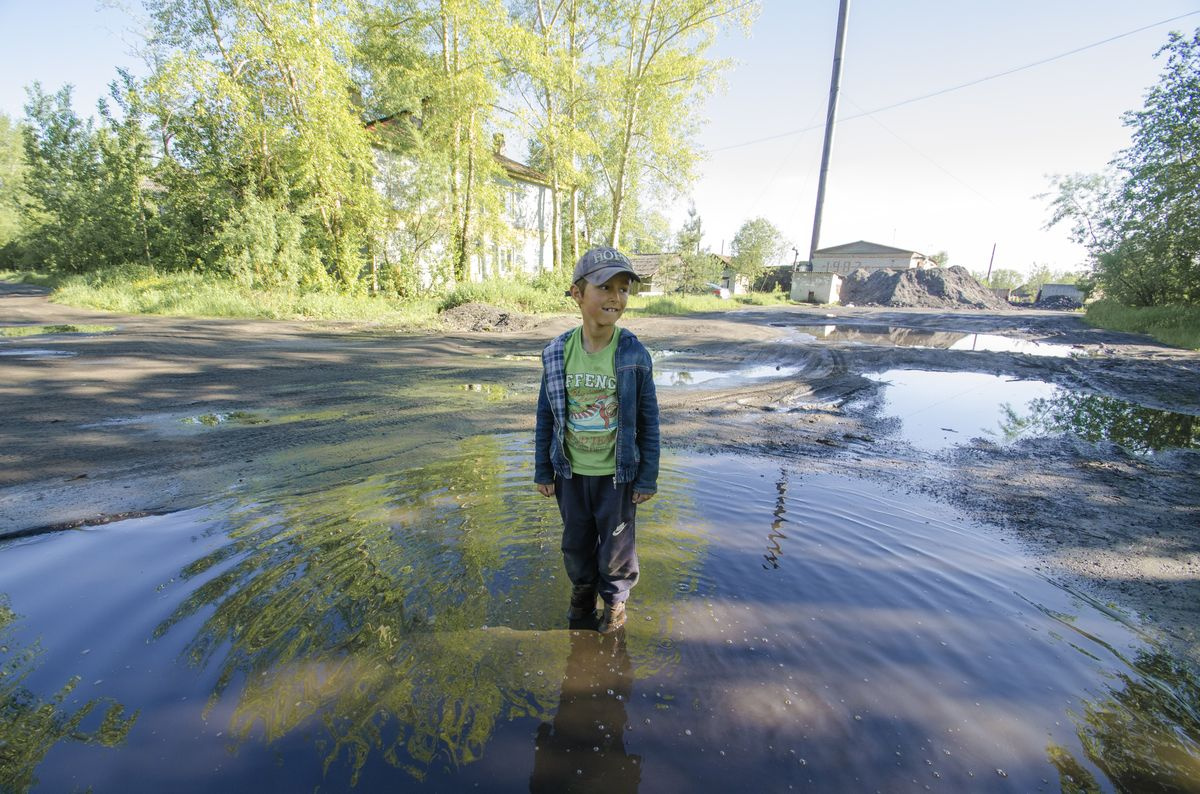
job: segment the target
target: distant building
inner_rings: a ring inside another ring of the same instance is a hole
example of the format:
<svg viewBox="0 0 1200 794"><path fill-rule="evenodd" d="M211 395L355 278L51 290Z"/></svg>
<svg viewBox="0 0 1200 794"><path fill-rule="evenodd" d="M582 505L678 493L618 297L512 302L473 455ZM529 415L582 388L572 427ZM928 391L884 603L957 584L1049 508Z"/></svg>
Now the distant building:
<svg viewBox="0 0 1200 794"><path fill-rule="evenodd" d="M820 249L813 253L810 269L813 272L847 274L861 268L870 271L889 269L901 270L937 267L936 263L929 257L919 252L882 245L860 240L852 243Z"/></svg>
<svg viewBox="0 0 1200 794"><path fill-rule="evenodd" d="M792 301L825 304L835 304L839 302L842 279L838 274L831 272L819 272L797 271L792 276L790 295Z"/></svg>
<svg viewBox="0 0 1200 794"><path fill-rule="evenodd" d="M1012 294L1013 290L1010 288L993 288L989 288L994 295L1004 301L1012 301Z"/></svg>
<svg viewBox="0 0 1200 794"><path fill-rule="evenodd" d="M1082 304L1085 298L1083 291L1073 284L1053 284L1047 283L1042 286L1038 293L1036 300L1039 302L1043 300L1055 297L1065 297L1077 303Z"/></svg>
<svg viewBox="0 0 1200 794"><path fill-rule="evenodd" d="M537 170L503 155L503 135L494 137L493 158L502 173L497 178L503 197L502 228L484 235L469 256L468 279L477 282L488 276L505 276L517 273L536 274L553 268L553 252L551 234L551 195L549 178ZM394 208L417 200L435 214L434 202L419 199L412 194L417 167L407 143L407 127L421 129L423 121L408 111L367 123L366 128L374 134L371 142L377 167L375 187ZM432 281L432 265L447 254L441 246L430 246L415 258L412 253L414 239L432 236L424 228L407 228L399 224L384 236L383 257L385 263L414 265L423 284L428 287Z"/></svg>
<svg viewBox="0 0 1200 794"><path fill-rule="evenodd" d="M656 253L652 254L634 254L627 256L635 272L639 277L641 282L634 282L632 290L633 294L648 295L664 295L667 275L672 268L678 268L682 257L677 253Z"/></svg>

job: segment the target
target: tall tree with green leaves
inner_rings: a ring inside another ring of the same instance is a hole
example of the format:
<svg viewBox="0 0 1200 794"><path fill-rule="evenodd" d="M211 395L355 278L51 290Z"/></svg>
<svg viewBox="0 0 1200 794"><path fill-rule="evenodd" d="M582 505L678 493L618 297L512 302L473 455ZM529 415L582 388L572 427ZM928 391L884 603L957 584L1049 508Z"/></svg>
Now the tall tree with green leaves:
<svg viewBox="0 0 1200 794"><path fill-rule="evenodd" d="M5 114L0 113L0 249L19 238L22 226L20 215L20 206L23 194L23 176L25 168L22 133L19 124Z"/></svg>
<svg viewBox="0 0 1200 794"><path fill-rule="evenodd" d="M368 15L363 65L371 77L371 101L368 105L384 117L403 112L410 125L408 132L424 156L440 162L443 189L448 197L448 250L452 277L459 282L468 278L470 259L483 237L499 232L498 216L502 198L495 178L500 171L493 157L493 138L486 133L496 100L503 63L498 53L506 48L511 30L505 8L496 0L375 0Z"/></svg>
<svg viewBox="0 0 1200 794"><path fill-rule="evenodd" d="M734 271L747 276L751 283L759 279L766 267L777 263L791 245L773 223L761 217L744 222L735 235L731 245L732 255L731 264Z"/></svg>
<svg viewBox="0 0 1200 794"><path fill-rule="evenodd" d="M700 123L700 102L714 88L725 61L708 58L707 51L724 25L749 25L758 4L744 0L613 0L614 23L600 63L595 67L592 80L598 101L585 127L593 137L596 153L592 163L606 191L612 209L607 243L619 247L630 196L657 189L682 190L691 179L697 155L693 139Z"/></svg>
<svg viewBox="0 0 1200 794"><path fill-rule="evenodd" d="M1132 144L1112 161L1109 174L1058 176L1053 181L1051 225L1068 220L1072 225L1072 237L1090 253L1096 280L1108 297L1133 306L1200 303L1200 129L1194 121L1200 116L1200 28L1191 35L1171 33L1165 46L1156 54L1167 61L1157 84L1149 90L1143 109L1126 113L1123 120L1132 132Z"/></svg>
<svg viewBox="0 0 1200 794"><path fill-rule="evenodd" d="M157 65L148 85L166 154L189 172L200 172L204 186L213 183L230 194L221 234L225 267L254 282L333 283L347 288L356 285L378 224L379 202L372 184L374 168L366 129L352 98L356 93L351 71L355 53L351 27L358 10L355 0L311 0L303 5L279 0L147 0L154 24L150 44ZM285 223L299 221L301 236L289 235L287 241L268 239L274 221Z"/></svg>
<svg viewBox="0 0 1200 794"><path fill-rule="evenodd" d="M571 0L520 0L513 5L517 25L515 38L520 54L513 83L528 110L534 138L531 148L536 154L535 164L550 177L552 242L554 266L561 269L564 249L562 211L564 187L571 199L566 229L569 234L569 254L572 261L578 254L578 195L587 173L581 169L581 155L591 150L591 138L579 127L579 119L585 117L590 96L584 64L598 49L610 4Z"/></svg>

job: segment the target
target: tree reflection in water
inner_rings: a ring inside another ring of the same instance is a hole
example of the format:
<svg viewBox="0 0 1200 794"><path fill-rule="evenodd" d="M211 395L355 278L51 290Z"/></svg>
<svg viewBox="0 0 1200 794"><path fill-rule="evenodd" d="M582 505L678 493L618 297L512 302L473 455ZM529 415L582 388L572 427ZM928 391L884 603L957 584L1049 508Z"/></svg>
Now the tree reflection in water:
<svg viewBox="0 0 1200 794"><path fill-rule="evenodd" d="M641 775L641 757L627 754L624 743L627 715L626 708L633 686L633 668L626 649L625 628L612 635L601 635L591 631L571 631L570 649L557 710L552 722L543 722L537 732L534 767L530 782L530 792L604 791L613 794L631 794L637 791Z"/></svg>
<svg viewBox="0 0 1200 794"><path fill-rule="evenodd" d="M999 425L1004 438L1011 441L1024 436L1070 434L1088 441L1111 441L1131 451L1143 453L1171 448L1200 447L1200 417L1148 408L1107 396L1060 390L1050 397L1032 400L1027 407L1028 413L1023 416L1008 404L1003 407L1004 416Z"/></svg>
<svg viewBox="0 0 1200 794"><path fill-rule="evenodd" d="M233 513L228 544L184 569L180 577L202 583L155 632L156 638L199 618L203 624L184 652L194 666L218 665L219 675L209 708L229 692L237 697L230 732L233 742L276 741L302 728L314 732L326 775L354 783L372 755L423 780L434 767L452 769L479 759L498 722L522 718L551 719L558 681L569 652L564 613L570 585L561 573L558 514L532 490L532 455L526 440L476 436L430 465L242 507ZM655 538L642 549L644 576L638 588L639 627L630 639L633 662L649 675L674 660L669 645L659 647L658 633L669 631L674 582L698 565L700 540L662 520L672 508L659 502Z"/></svg>
<svg viewBox="0 0 1200 794"><path fill-rule="evenodd" d="M1102 696L1082 702L1082 714L1073 713L1079 739L1087 757L1119 792L1200 792L1200 683L1184 664L1164 653L1139 651L1132 667L1143 675L1121 672L1116 674L1117 683ZM1059 771L1061 789L1065 792L1091 793L1103 790L1092 774L1063 747L1052 743L1047 749L1048 759Z"/></svg>
<svg viewBox="0 0 1200 794"><path fill-rule="evenodd" d="M27 791L38 783L34 771L54 746L64 740L111 747L123 744L139 715L138 711L126 717L124 706L109 698L93 698L74 708L64 705L81 678L75 675L53 696L44 700L25 687L23 683L36 666L42 651L38 644L22 647L15 638L15 625L18 619L5 596L0 595L0 654L4 655L0 667L0 791ZM84 723L101 707L105 710L94 728L85 728Z"/></svg>

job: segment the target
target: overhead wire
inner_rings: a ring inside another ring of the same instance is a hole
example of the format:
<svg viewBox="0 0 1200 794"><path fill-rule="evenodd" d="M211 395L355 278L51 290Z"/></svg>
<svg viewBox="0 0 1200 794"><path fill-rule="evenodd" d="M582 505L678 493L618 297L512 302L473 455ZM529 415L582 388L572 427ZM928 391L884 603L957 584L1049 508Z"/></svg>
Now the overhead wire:
<svg viewBox="0 0 1200 794"><path fill-rule="evenodd" d="M841 118L839 123L868 116L946 94L1059 60L1187 17L1200 14L1200 10L1196 10L1153 23L1089 44L1026 64L932 92L903 100L877 108ZM807 132L824 127L822 123L720 147L708 149L709 154L757 144Z"/></svg>

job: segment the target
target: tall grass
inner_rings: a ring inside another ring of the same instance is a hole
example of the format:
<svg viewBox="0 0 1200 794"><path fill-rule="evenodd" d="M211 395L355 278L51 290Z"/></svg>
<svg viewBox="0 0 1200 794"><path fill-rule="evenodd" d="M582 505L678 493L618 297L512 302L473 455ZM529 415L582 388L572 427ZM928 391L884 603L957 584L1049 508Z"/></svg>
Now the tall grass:
<svg viewBox="0 0 1200 794"><path fill-rule="evenodd" d="M735 295L728 299L722 299L714 295L680 294L657 296L631 296L628 305L627 313L636 316L680 316L695 313L730 311L751 306L771 306L788 304L790 300L786 292L756 292L747 294Z"/></svg>
<svg viewBox="0 0 1200 794"><path fill-rule="evenodd" d="M1114 330L1147 334L1164 344L1194 350L1200 350L1200 306L1175 305L1152 307L1129 307L1110 300L1100 300L1088 306L1085 319L1088 324L1096 327Z"/></svg>
<svg viewBox="0 0 1200 794"><path fill-rule="evenodd" d="M0 271L0 278L49 286L52 290L51 300L64 304L127 314L276 319L307 319L361 321L419 329L436 327L438 313L473 301L530 314L576 314L575 302L564 294L568 278L554 273L462 284L441 296L414 299L329 292L306 292L282 289L251 289L229 278L188 272L160 272L144 266L128 266L86 274L59 276L28 272ZM750 306L780 305L789 302L785 292L741 294L725 300L709 295L631 296L627 316L675 316L693 313L727 311Z"/></svg>
<svg viewBox="0 0 1200 794"><path fill-rule="evenodd" d="M403 300L388 297L325 292L306 292L278 289L252 289L226 278L187 272L158 272L143 266L48 278L26 273L0 272L0 278L43 284L52 288L51 300L68 305L127 314L138 314L265 319L313 319L374 322L404 327L425 328L436 325L437 304L433 299Z"/></svg>

